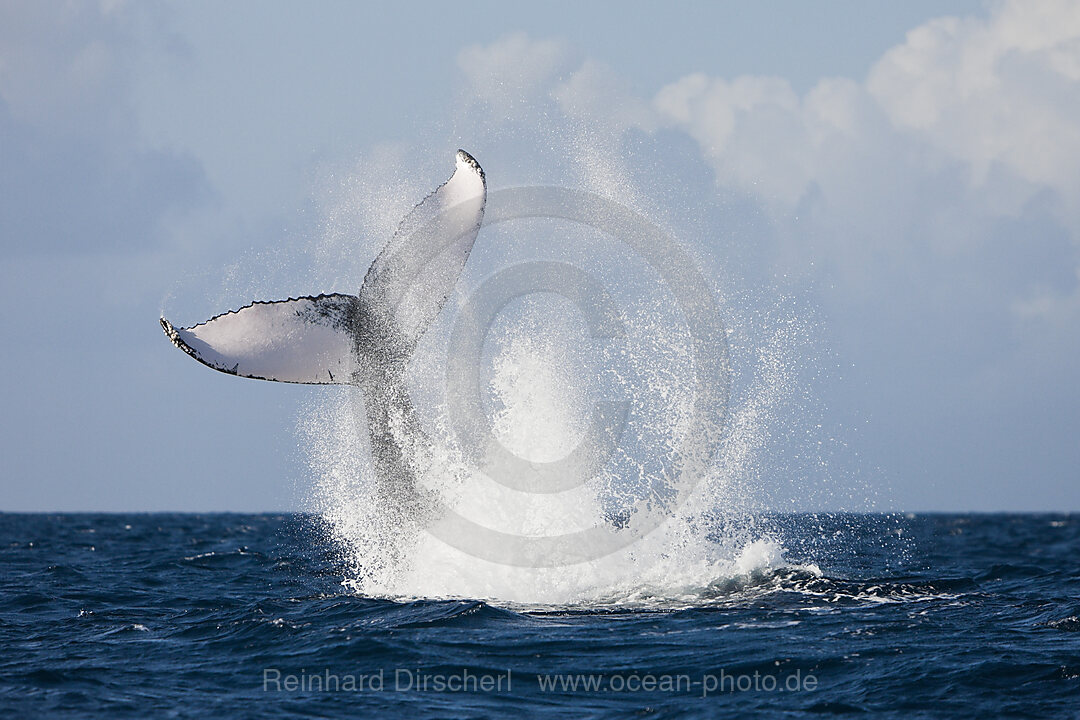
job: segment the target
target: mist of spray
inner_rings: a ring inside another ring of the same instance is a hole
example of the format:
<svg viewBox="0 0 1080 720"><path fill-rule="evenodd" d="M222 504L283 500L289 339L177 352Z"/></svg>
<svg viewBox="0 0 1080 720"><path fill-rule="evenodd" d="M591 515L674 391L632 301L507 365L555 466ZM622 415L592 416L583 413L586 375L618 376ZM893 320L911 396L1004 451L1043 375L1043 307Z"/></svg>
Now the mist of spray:
<svg viewBox="0 0 1080 720"><path fill-rule="evenodd" d="M666 460L678 445L693 401L694 369L686 326L658 279L632 260L614 262L611 241L557 223L527 222L500 229L483 229L460 287L412 360L409 381L431 445L414 459L422 488L446 508L485 528L524 538L557 536L599 525L631 529L645 517L658 526L617 551L576 564L544 567L544 563L503 564L471 554L408 522L375 495L362 396L348 388L323 389L300 415L299 429L312 474L312 501L348 562L348 585L363 594L396 598L469 597L530 606L558 606L692 603L714 596L718 588L786 566L781 540L758 523L755 513L764 506L762 471L778 412L798 391L792 348L804 347L806 328L796 322L772 322L766 334L731 301L722 304L735 373L721 446L707 473L679 500ZM581 439L593 401L606 397L628 400L627 422L616 454L588 483L557 493L524 492L492 481L467 457L447 420L444 394L445 337L454 316L473 285L499 263L540 257L570 262L599 276L620 302L626 338L606 345L591 341L575 308L561 299L536 294L509 305L489 330L480 375L486 380L486 406L493 432L503 446L525 460L543 462L567 456ZM386 218L408 204L401 198L387 198L385 186L366 181L375 173L357 171L333 197L319 256L329 258L354 229L352 218ZM627 177L611 153L576 139L565 150L581 159L584 189L639 209L648 192ZM738 297L732 288L716 288L718 297ZM489 181L498 177L497 168L488 167Z"/></svg>

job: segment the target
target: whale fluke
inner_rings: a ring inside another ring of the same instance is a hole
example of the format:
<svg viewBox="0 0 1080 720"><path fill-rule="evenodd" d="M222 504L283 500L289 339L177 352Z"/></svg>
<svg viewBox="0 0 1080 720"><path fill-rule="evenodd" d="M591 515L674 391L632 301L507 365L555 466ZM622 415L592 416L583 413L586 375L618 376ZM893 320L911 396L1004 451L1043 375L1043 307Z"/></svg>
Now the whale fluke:
<svg viewBox="0 0 1080 720"><path fill-rule="evenodd" d="M358 296L330 294L268 302L258 301L190 327L177 328L162 316L161 327L176 346L200 362L218 371L249 378L304 384L355 384L396 382L402 364L441 309L466 263L481 225L486 197L484 172L471 154L458 150L454 174L412 210L369 268Z"/></svg>
<svg viewBox="0 0 1080 720"><path fill-rule="evenodd" d="M474 157L458 150L454 175L412 210L369 268L358 295L328 294L269 302L256 302L190 327L177 328L162 316L161 327L176 346L200 362L216 370L243 377L293 383L355 385L363 394L376 477L375 499L403 526L422 519L428 511L416 484L415 450L428 442L413 409L406 379L407 362L424 332L439 313L465 265L482 222L486 195L485 175Z"/></svg>
<svg viewBox="0 0 1080 720"><path fill-rule="evenodd" d="M200 362L216 370L243 377L292 383L319 384L349 384L358 369L355 330L360 324L358 298L343 293L270 302L255 302L235 311L231 311L189 328L175 328L165 317L161 318L162 327L176 346Z"/></svg>
<svg viewBox="0 0 1080 720"><path fill-rule="evenodd" d="M359 294L362 304L371 314L371 321L382 326L388 335L404 345L397 350L408 354L438 314L464 268L482 222L486 198L486 182L483 170L473 157L460 149L456 155L456 169L452 177L420 203L403 219L394 236L381 251L369 269Z"/></svg>

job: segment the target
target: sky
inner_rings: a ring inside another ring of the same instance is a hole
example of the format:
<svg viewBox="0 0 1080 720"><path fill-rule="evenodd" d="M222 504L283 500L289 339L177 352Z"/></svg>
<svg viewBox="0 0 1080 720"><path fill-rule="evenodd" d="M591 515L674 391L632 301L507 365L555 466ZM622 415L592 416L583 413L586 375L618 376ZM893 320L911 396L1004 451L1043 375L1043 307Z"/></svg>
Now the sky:
<svg viewBox="0 0 1080 720"><path fill-rule="evenodd" d="M493 187L533 183L588 185L592 166L558 161L564 147L599 151L636 182L638 205L695 235L694 250L728 287L735 317L764 317L784 306L807 326L792 351L808 385L789 411L813 420L829 447L813 466L775 466L800 510L1078 511L1080 495L1080 7L1068 0L1011 2L501 3L236 3L0 2L0 459L0 511L258 511L302 508L309 477L295 424L313 389L244 381L208 372L170 346L156 322L163 308L191 323L252 299L351 288L407 206L444 179L456 147L480 157ZM345 218L357 193L369 198L387 197L386 212ZM308 254L331 250L346 256L313 270ZM804 456L778 442L776 455Z"/></svg>

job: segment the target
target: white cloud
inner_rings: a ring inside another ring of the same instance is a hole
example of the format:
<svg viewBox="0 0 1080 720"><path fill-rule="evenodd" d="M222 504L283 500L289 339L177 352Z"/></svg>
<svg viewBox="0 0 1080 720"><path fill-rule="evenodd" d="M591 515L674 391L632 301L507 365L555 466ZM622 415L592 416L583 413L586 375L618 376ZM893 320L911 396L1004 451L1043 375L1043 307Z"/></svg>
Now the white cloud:
<svg viewBox="0 0 1080 720"><path fill-rule="evenodd" d="M931 260L970 275L973 260L983 266L1009 262L994 256L988 235L999 219L1027 217L1034 213L1065 230L1075 248L1080 246L1080 7L1075 2L1008 2L995 7L986 18L941 18L909 31L904 43L888 51L872 68L865 83L843 78L824 79L801 98L784 79L762 77L716 78L694 73L665 86L652 102L663 123L686 132L698 142L721 187L735 188L764 200L779 220L810 209L821 244L808 250L809 254L831 253L830 263L854 284L905 265ZM1064 318L1074 317L1079 292L1075 278L1053 284L1017 277L1014 284L994 289L1003 298L1002 312L1025 322L1036 316L1047 318L1047 327L1060 327ZM1041 238L1019 235L1012 240L1018 251L1038 254ZM815 230L815 225L802 224L799 233Z"/></svg>
<svg viewBox="0 0 1080 720"><path fill-rule="evenodd" d="M818 174L828 169L840 144L858 145L867 132L876 132L874 113L882 113L898 135L892 141L909 144L909 153L925 152L920 143L941 157L927 156L923 166L932 171L953 160L963 163L973 189L989 184L998 165L1027 188L1026 198L1044 188L1058 193L1068 212L1076 214L1080 191L1080 18L1080 7L1070 2L1008 3L1001 6L987 19L943 17L910 31L905 43L887 52L871 71L865 85L843 79L825 79L801 99L784 79L762 77L710 78L700 74L689 75L663 88L653 101L658 112L671 125L683 129L696 139L716 167L720 181L754 186L794 204Z"/></svg>
<svg viewBox="0 0 1080 720"><path fill-rule="evenodd" d="M982 185L996 163L1026 181L1059 192L1074 214L1080 189L1080 6L1068 0L1034 2L1008 2L986 19L939 18L910 32L905 43L889 51L871 71L866 87L899 129L914 132L937 149L966 163L974 185Z"/></svg>
<svg viewBox="0 0 1080 720"><path fill-rule="evenodd" d="M1068 222L1080 222L1080 45L1080 7L1071 2L1011 3L1000 6L989 18L942 18L912 30L903 44L887 52L872 69L865 84L846 79L826 79L801 98L784 79L763 77L713 78L694 73L668 85L658 93L653 103L663 120L695 137L716 170L720 183L749 189L792 207L813 187L827 187L830 170L853 148L864 148L869 137L876 146L903 145L905 155L917 160L925 173L933 174L952 163L963 164L971 192L985 193L986 203L998 211L1017 213L1032 196L1045 189L1056 193ZM892 128L890 137L882 136L882 119ZM894 172L896 168L879 168L877 172Z"/></svg>
<svg viewBox="0 0 1080 720"><path fill-rule="evenodd" d="M719 182L749 188L765 183L759 190L792 204L800 198L808 180L806 168L808 147L800 100L786 80L769 77L741 77L731 81L694 74L666 86L655 96L654 105L663 122L684 130L700 144L704 154L713 164Z"/></svg>
<svg viewBox="0 0 1080 720"><path fill-rule="evenodd" d="M516 117L527 111L533 97L546 95L547 89L565 73L571 61L571 54L566 44L553 40L533 40L523 33L514 33L486 46L476 45L465 48L458 54L458 64L466 79L469 96L487 103L490 112L501 117Z"/></svg>

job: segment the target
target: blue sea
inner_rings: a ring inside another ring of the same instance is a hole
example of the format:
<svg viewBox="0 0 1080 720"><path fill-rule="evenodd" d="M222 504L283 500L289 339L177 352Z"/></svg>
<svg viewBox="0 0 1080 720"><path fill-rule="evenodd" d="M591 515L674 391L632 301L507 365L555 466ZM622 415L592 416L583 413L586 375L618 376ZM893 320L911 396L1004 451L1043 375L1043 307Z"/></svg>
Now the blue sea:
<svg viewBox="0 0 1080 720"><path fill-rule="evenodd" d="M888 717L1079 717L1080 702L1080 517L1073 515L787 515L768 518L784 545L787 564L728 578L694 600L662 606L517 606L471 599L366 598L347 583L351 568L317 516L300 514L0 514L0 717L142 718L147 717L395 717L708 718L724 716L817 717L833 715Z"/></svg>

